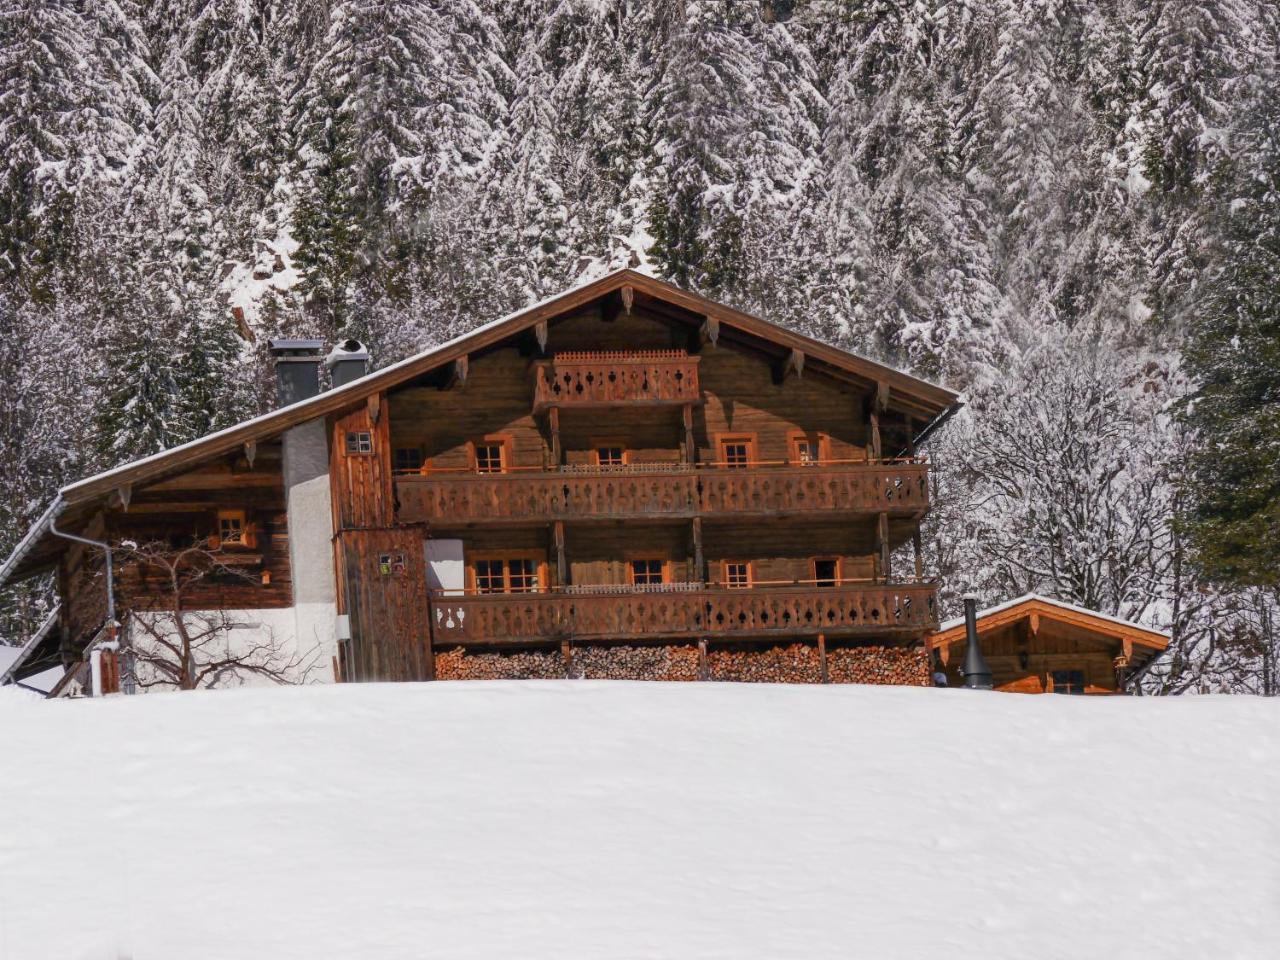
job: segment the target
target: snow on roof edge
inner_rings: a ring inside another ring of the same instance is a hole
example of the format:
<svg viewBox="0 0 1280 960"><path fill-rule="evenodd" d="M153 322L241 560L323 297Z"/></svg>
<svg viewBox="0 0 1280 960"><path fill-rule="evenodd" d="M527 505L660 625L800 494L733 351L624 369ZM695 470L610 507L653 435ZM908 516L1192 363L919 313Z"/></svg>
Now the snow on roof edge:
<svg viewBox="0 0 1280 960"><path fill-rule="evenodd" d="M1169 639L1171 636L1168 632L1133 621L1102 613L1079 605L1049 597L1034 592L1030 592L977 612L976 616L980 618L1005 611L1025 602L1038 601L1066 610L1082 614L1123 626L1137 628ZM963 625L965 621L963 616L946 621L940 625L937 632L942 633Z"/></svg>
<svg viewBox="0 0 1280 960"><path fill-rule="evenodd" d="M285 412L296 413L309 405L317 405L322 400L346 393L356 394L364 380L373 375L382 376L401 368L429 358L434 354L447 351L461 341L500 326L522 315L628 269L619 268L578 284L484 324L436 346L412 355L386 367L373 371L343 386L268 412L184 443L120 465L62 487L59 493L65 496L84 486L99 482L118 474L215 440L236 431L279 417Z"/></svg>

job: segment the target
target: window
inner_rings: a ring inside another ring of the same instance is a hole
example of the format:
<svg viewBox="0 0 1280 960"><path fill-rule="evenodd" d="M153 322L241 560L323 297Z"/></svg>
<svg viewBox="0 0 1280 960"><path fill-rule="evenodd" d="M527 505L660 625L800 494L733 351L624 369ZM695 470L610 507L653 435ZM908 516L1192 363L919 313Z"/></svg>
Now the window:
<svg viewBox="0 0 1280 960"><path fill-rule="evenodd" d="M646 585L661 584L666 582L664 561L660 559L653 559L645 558L630 561L630 572L631 582L636 585Z"/></svg>
<svg viewBox="0 0 1280 960"><path fill-rule="evenodd" d="M509 592L516 593L536 592L538 588L538 579L536 565L532 558L514 558L507 561L508 586Z"/></svg>
<svg viewBox="0 0 1280 960"><path fill-rule="evenodd" d="M840 579L839 560L835 558L820 558L813 561L813 579L817 586L828 587L838 586Z"/></svg>
<svg viewBox="0 0 1280 960"><path fill-rule="evenodd" d="M529 593L539 591L541 582L538 559L530 556L476 558L473 563L474 584L476 592L484 594L495 593Z"/></svg>
<svg viewBox="0 0 1280 960"><path fill-rule="evenodd" d="M722 466L729 468L746 468L754 460L754 436L747 435L723 436L719 439L719 459Z"/></svg>
<svg viewBox="0 0 1280 960"><path fill-rule="evenodd" d="M366 455L372 453L371 433L367 432L352 431L346 433L346 455Z"/></svg>
<svg viewBox="0 0 1280 960"><path fill-rule="evenodd" d="M752 579L751 563L744 561L725 561L723 565L723 574L724 584L730 589L742 589L751 587Z"/></svg>
<svg viewBox="0 0 1280 960"><path fill-rule="evenodd" d="M1053 694L1076 695L1083 695L1085 688L1085 679L1083 671L1075 670L1056 670L1051 673L1052 681L1052 690Z"/></svg>
<svg viewBox="0 0 1280 960"><path fill-rule="evenodd" d="M505 443L500 441L487 441L474 444L475 469L479 473L501 473L506 471Z"/></svg>
<svg viewBox="0 0 1280 960"><path fill-rule="evenodd" d="M245 511L236 510L219 511L217 518L218 524L218 541L220 546L247 546L247 527Z"/></svg>
<svg viewBox="0 0 1280 960"><path fill-rule="evenodd" d="M394 467L396 471L416 472L421 469L423 461L421 450L416 448L397 448L394 452Z"/></svg>
<svg viewBox="0 0 1280 960"><path fill-rule="evenodd" d="M500 593L505 592L505 562L500 559L483 559L475 561L475 572L476 590L480 593Z"/></svg>
<svg viewBox="0 0 1280 960"><path fill-rule="evenodd" d="M597 465L607 467L620 467L626 463L626 449L621 445L611 444L596 447L595 454Z"/></svg>

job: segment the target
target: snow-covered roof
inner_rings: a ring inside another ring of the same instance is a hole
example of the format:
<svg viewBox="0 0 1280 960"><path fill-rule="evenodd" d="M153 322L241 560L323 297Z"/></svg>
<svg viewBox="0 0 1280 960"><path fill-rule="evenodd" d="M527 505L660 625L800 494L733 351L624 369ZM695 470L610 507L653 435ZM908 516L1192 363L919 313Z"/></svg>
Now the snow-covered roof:
<svg viewBox="0 0 1280 960"><path fill-rule="evenodd" d="M976 618L980 621L1024 605L1036 603L1084 617L1094 621L1106 622L1116 626L1162 638L1167 642L1170 634L1142 624L1105 614L1074 604L1031 592L977 612ZM964 627L965 622L963 616L941 623L935 638Z"/></svg>
<svg viewBox="0 0 1280 960"><path fill-rule="evenodd" d="M631 268L619 268L481 326L461 336L331 390L158 453L119 466L62 487L57 498L0 567L0 586L12 578L36 573L52 548L46 536L49 524L73 505L100 498L125 485L144 482L194 463L235 450L240 445L277 436L291 426L352 407L372 393L391 388L539 322L579 308L626 286L694 314L714 315L720 323L797 350L871 383L885 383L894 402L910 403L917 416L929 423L921 432L921 438L962 404L958 393L786 329L768 321L718 303ZM40 556L32 556L38 545Z"/></svg>

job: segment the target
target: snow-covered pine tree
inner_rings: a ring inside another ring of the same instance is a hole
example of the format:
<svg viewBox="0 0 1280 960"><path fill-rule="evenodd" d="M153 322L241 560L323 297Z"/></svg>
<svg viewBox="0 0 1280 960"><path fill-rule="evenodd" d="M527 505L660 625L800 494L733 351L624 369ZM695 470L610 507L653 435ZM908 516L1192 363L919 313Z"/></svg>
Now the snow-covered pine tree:
<svg viewBox="0 0 1280 960"><path fill-rule="evenodd" d="M1186 408L1186 420L1198 433L1200 442L1189 452L1186 488L1190 501L1185 521L1198 565L1209 578L1226 584L1280 589L1280 354L1280 186L1280 71L1274 67L1260 76L1236 130L1233 153L1214 190L1217 233L1213 259L1218 265L1195 312L1186 349L1187 369L1198 385Z"/></svg>

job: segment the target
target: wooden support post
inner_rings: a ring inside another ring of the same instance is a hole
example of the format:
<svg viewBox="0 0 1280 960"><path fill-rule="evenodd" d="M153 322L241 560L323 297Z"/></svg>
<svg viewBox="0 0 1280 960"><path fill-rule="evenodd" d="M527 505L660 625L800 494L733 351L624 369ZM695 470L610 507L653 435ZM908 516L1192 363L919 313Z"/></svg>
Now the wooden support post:
<svg viewBox="0 0 1280 960"><path fill-rule="evenodd" d="M888 582L891 576L890 558L889 526L887 513L879 513L877 520L877 545L880 559L881 575L884 581Z"/></svg>
<svg viewBox="0 0 1280 960"><path fill-rule="evenodd" d="M540 353L545 354L547 349L549 329L547 320L543 320L536 323L534 330L536 342Z"/></svg>
<svg viewBox="0 0 1280 960"><path fill-rule="evenodd" d="M244 443L243 447L246 460L251 471L252 470L256 459L257 447L257 442L252 440Z"/></svg>
<svg viewBox="0 0 1280 960"><path fill-rule="evenodd" d="M694 517L692 521L692 529L694 549L694 571L696 579L700 582L706 582L705 560L703 548L702 531L702 517Z"/></svg>
<svg viewBox="0 0 1280 960"><path fill-rule="evenodd" d="M827 655L825 637L824 633L818 633L818 646L820 662L820 671L821 683L825 684L829 683Z"/></svg>
<svg viewBox="0 0 1280 960"><path fill-rule="evenodd" d="M572 678L572 649L571 642L567 639L561 640L561 651L566 678Z"/></svg>
<svg viewBox="0 0 1280 960"><path fill-rule="evenodd" d="M709 676L707 652L707 641L705 637L698 640L699 659L698 668L698 680L703 681L708 680Z"/></svg>
<svg viewBox="0 0 1280 960"><path fill-rule="evenodd" d="M558 520L553 523L553 538L556 560L556 567L557 585L562 587L567 585L568 572L565 551L564 523Z"/></svg>
<svg viewBox="0 0 1280 960"><path fill-rule="evenodd" d="M870 455L870 459L876 462L880 461L882 457L882 449L879 414L873 407L870 412L869 417Z"/></svg>
<svg viewBox="0 0 1280 960"><path fill-rule="evenodd" d="M913 542L914 562L915 576L918 581L923 579L923 569L922 540L920 530L917 528L913 533Z"/></svg>
<svg viewBox="0 0 1280 960"><path fill-rule="evenodd" d="M625 313L630 316L634 302L634 288L629 285L623 285L620 289L621 302Z"/></svg>
<svg viewBox="0 0 1280 960"><path fill-rule="evenodd" d="M694 464L696 460L696 449L693 432L693 404L684 404L682 408L682 418L684 430L684 459L687 464Z"/></svg>
<svg viewBox="0 0 1280 960"><path fill-rule="evenodd" d="M562 455L559 413L559 407L551 406L549 412L549 419L551 438L551 455L553 467L558 469L561 465Z"/></svg>

